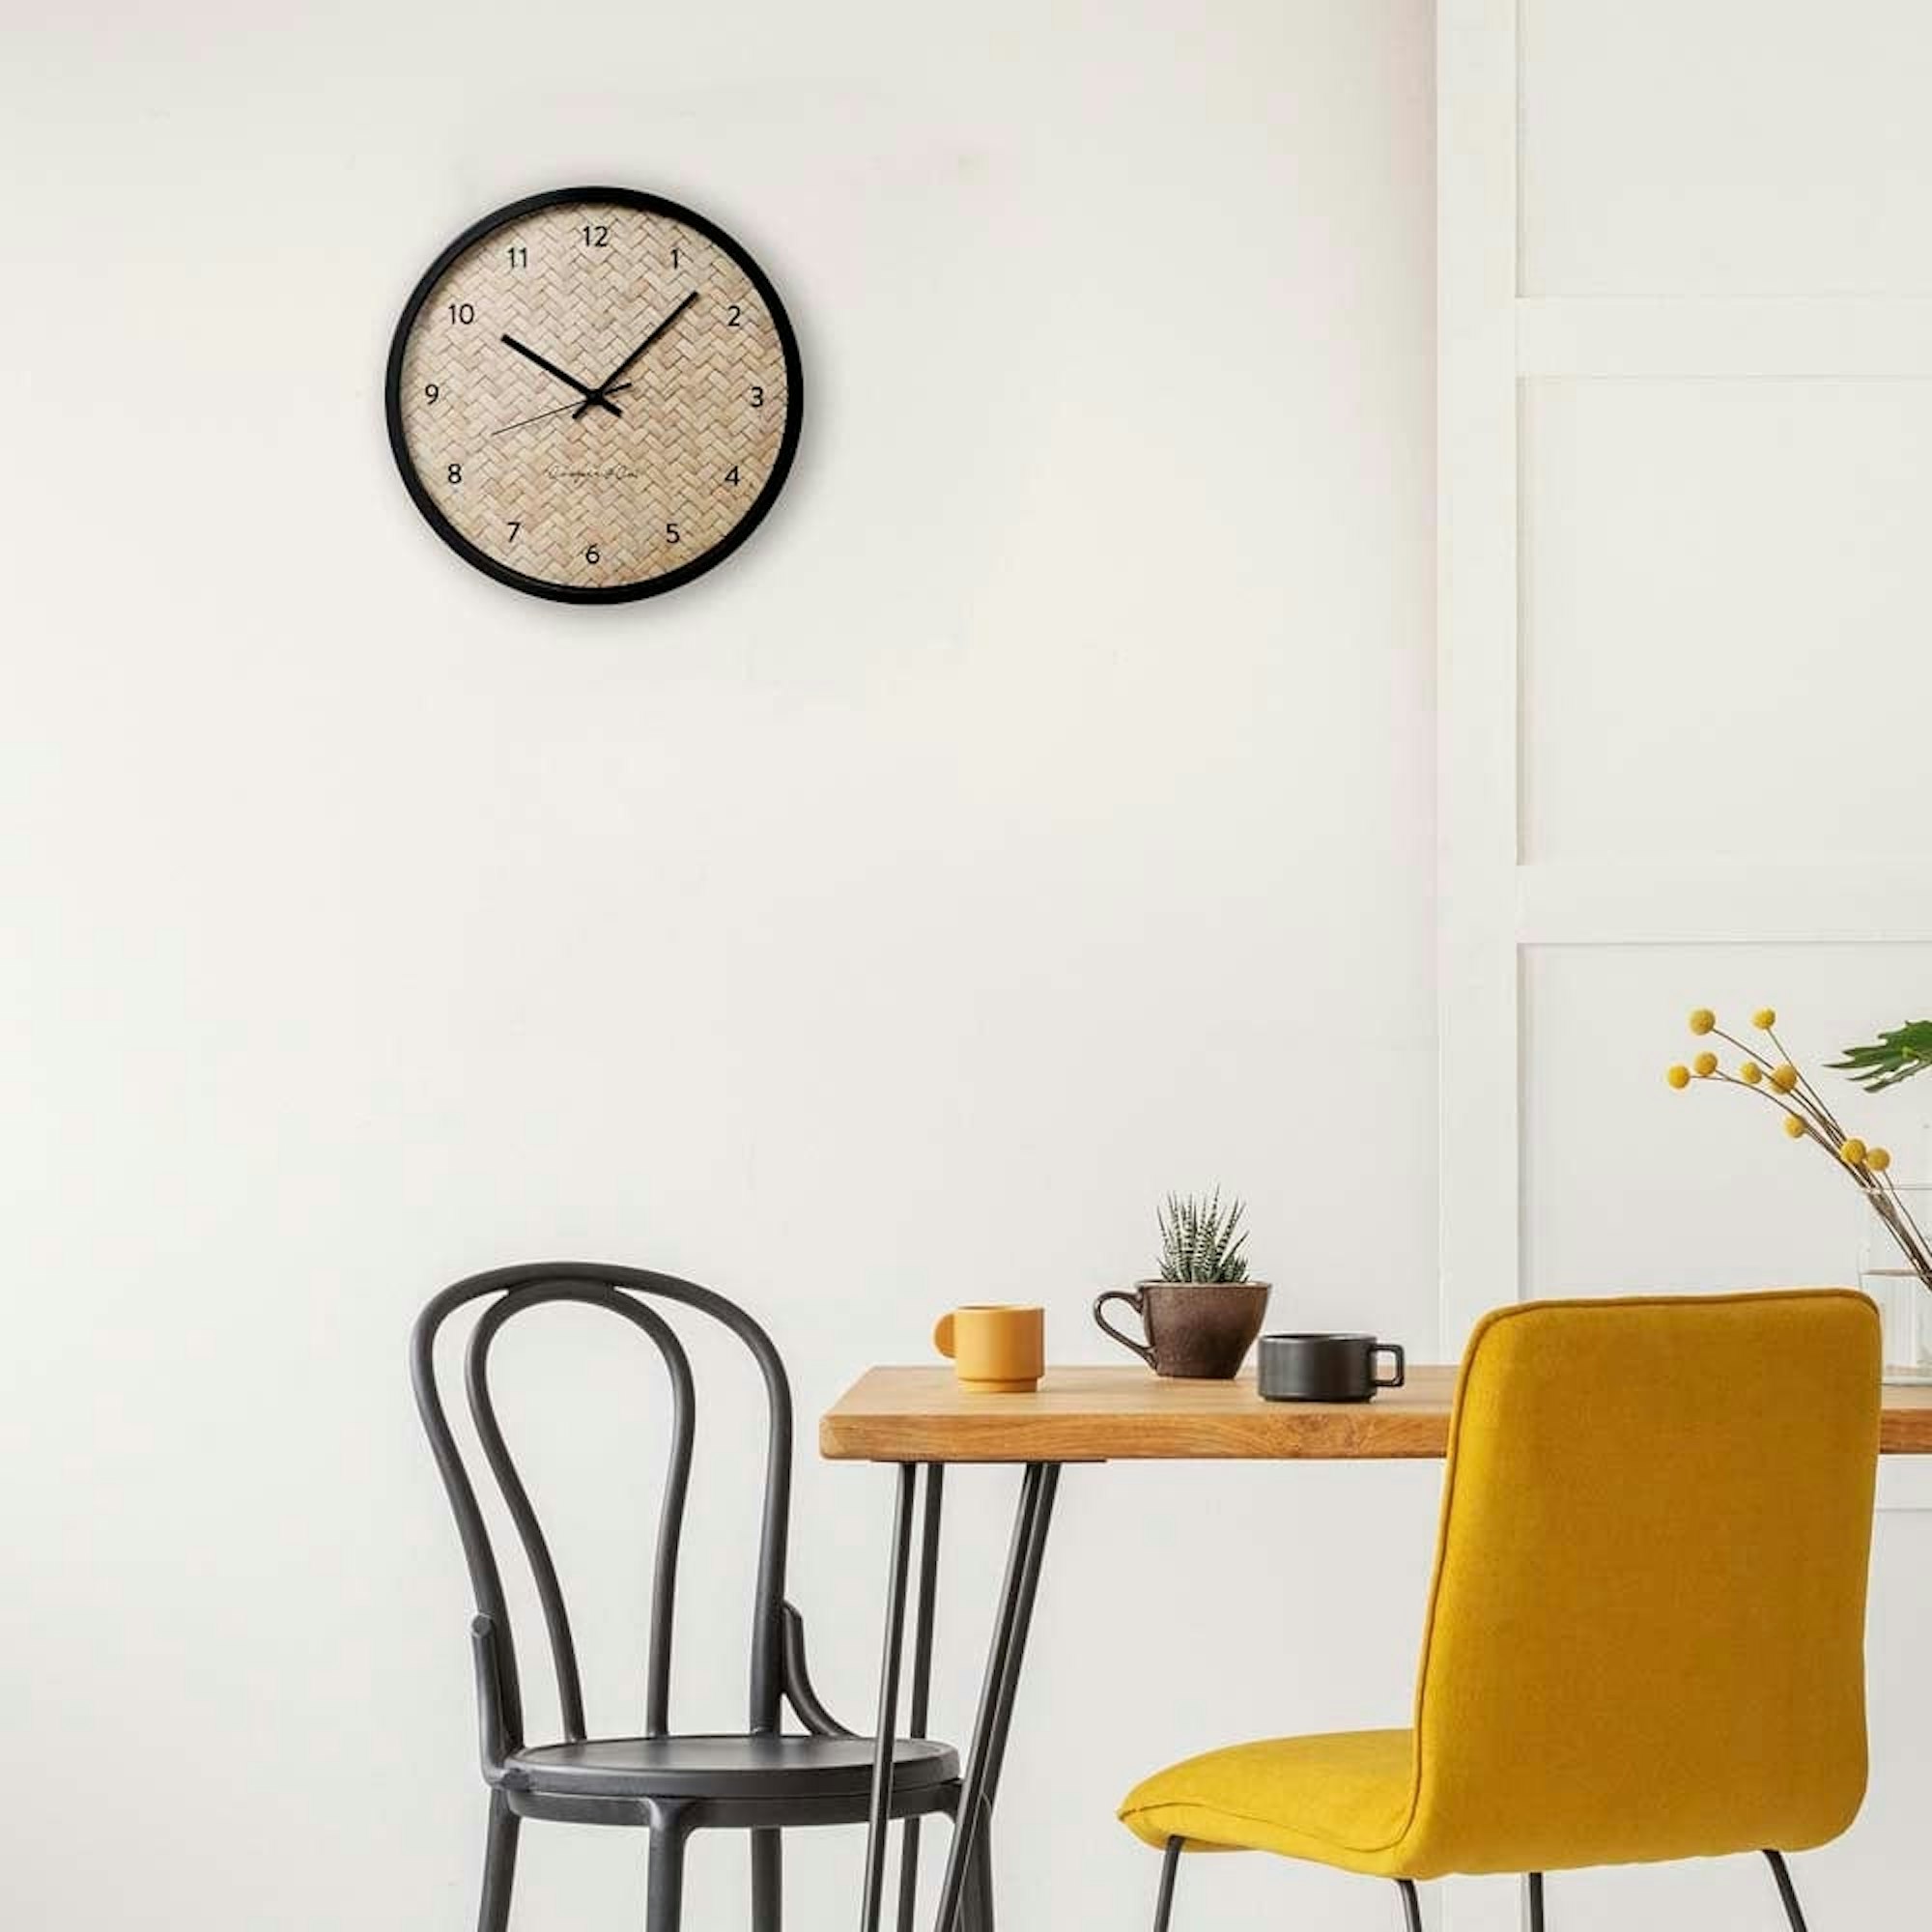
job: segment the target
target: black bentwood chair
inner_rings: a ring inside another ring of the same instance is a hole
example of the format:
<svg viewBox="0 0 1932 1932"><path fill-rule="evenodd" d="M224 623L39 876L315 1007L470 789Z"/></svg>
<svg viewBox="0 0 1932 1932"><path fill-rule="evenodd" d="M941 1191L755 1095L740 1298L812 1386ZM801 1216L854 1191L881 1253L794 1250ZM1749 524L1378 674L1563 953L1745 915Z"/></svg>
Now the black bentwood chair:
<svg viewBox="0 0 1932 1932"><path fill-rule="evenodd" d="M476 1600L471 1638L480 1717L482 1774L491 1793L478 1932L506 1932L521 1822L527 1818L644 1828L650 1834L646 1932L674 1932L680 1924L685 1842L695 1830L730 1828L750 1833L753 1932L781 1932L782 1829L874 1822L873 1856L866 1875L868 1903L881 1887L886 1819L906 1819L898 1925L909 1928L915 1898L918 1819L936 1811L956 1817L961 1782L955 1750L923 1737L895 1739L888 1778L874 1780L874 1740L855 1735L831 1718L809 1680L800 1614L784 1598L792 1434L791 1395L781 1358L760 1325L724 1296L683 1279L621 1266L568 1263L513 1266L472 1276L443 1291L425 1307L412 1337L412 1375L417 1405L455 1516ZM670 1385L670 1457L657 1530L643 1728L632 1736L588 1737L571 1626L552 1556L499 1426L488 1384L491 1346L518 1312L557 1301L606 1308L654 1343ZM676 1573L694 1442L695 1396L689 1357L657 1303L680 1304L720 1322L747 1347L764 1378L769 1421L745 1731L726 1734L673 1732L668 1707ZM439 1328L458 1308L486 1298L464 1362L468 1404L482 1449L519 1536L547 1625L564 1737L554 1744L527 1744L517 1661L500 1574L477 1496L448 1423L433 1361ZM992 1932L990 1874L984 1832L978 1833L962 1916L969 1932ZM910 1483L900 1484L895 1549L910 1538ZM781 1731L781 1701L789 1701L806 1734ZM895 1704L883 1700L880 1732L895 1728ZM914 1729L923 1729L923 1687L915 1690ZM894 1641L904 1610L902 1586L891 1610Z"/></svg>

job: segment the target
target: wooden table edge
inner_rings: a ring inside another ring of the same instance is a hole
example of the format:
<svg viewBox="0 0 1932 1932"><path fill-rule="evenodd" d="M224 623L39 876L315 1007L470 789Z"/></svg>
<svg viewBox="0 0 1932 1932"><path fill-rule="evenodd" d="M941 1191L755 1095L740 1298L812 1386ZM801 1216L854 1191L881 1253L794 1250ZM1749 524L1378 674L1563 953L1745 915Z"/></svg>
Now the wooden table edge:
<svg viewBox="0 0 1932 1932"><path fill-rule="evenodd" d="M833 1462L974 1463L1134 1461L1438 1461L1447 1453L1450 1410L1447 1396L1350 1405L1264 1404L1240 1399L1241 1384L1228 1385L1229 1405L1218 1408L1188 1406L1184 1392L1169 1398L1151 1380L1145 1408L1040 1407L1029 1397L980 1396L986 1408L962 1408L954 1396L944 1408L876 1407L860 1397L867 1382L896 1370L865 1373L819 1420L820 1457ZM1880 1454L1896 1457L1932 1456L1932 1388L1886 1388L1881 1412ZM1451 1371L1437 1367L1420 1374L1438 1387Z"/></svg>

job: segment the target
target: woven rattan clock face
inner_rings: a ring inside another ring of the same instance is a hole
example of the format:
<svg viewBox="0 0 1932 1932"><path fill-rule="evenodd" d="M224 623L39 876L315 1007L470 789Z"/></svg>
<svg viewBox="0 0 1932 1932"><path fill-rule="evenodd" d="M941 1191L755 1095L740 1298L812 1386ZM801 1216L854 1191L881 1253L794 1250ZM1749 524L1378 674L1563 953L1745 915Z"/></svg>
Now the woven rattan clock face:
<svg viewBox="0 0 1932 1932"><path fill-rule="evenodd" d="M774 288L749 256L710 221L668 201L626 190L587 188L536 197L492 213L450 245L418 283L395 333L388 366L387 408L391 444L412 498L440 537L469 561L504 582L538 595L586 602L632 600L676 586L723 559L761 520L786 476L798 436L802 392L796 341Z"/></svg>

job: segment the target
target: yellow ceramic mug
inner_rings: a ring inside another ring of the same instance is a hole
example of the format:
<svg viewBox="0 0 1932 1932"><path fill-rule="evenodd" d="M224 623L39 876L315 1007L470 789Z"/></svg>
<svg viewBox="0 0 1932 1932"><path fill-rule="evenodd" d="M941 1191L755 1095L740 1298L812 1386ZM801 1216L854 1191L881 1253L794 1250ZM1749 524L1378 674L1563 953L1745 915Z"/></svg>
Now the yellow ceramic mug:
<svg viewBox="0 0 1932 1932"><path fill-rule="evenodd" d="M956 1378L964 1389L979 1393L1031 1393L1044 1372L1044 1310L1039 1306L968 1305L942 1316L933 1331L935 1348L954 1362Z"/></svg>

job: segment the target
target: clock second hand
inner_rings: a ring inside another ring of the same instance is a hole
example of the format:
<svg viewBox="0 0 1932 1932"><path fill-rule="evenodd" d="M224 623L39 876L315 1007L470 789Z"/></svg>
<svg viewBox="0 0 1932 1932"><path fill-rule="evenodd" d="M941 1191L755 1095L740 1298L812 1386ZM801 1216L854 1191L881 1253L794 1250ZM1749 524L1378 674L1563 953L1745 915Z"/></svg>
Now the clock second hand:
<svg viewBox="0 0 1932 1932"><path fill-rule="evenodd" d="M516 429L570 412L578 407L574 404L567 403L556 408L518 421L490 432L492 436L504 434ZM628 382L614 385L609 393L613 394L632 387Z"/></svg>

